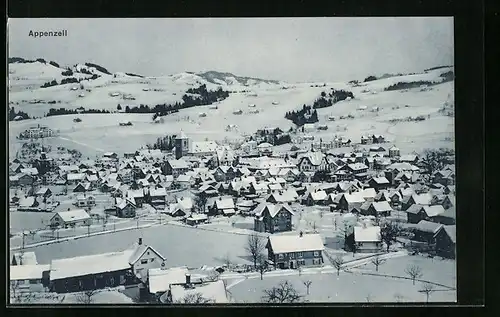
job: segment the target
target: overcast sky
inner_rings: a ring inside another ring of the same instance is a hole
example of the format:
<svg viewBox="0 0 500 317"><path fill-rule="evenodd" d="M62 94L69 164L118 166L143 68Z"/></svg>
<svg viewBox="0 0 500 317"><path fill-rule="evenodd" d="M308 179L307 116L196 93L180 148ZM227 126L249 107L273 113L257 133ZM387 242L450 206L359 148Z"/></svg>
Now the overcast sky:
<svg viewBox="0 0 500 317"><path fill-rule="evenodd" d="M88 62L99 64L112 72L131 72L149 76L167 75L187 71L197 72L209 70L231 72L237 75L282 80L292 82L315 81L338 81L360 79L372 74L421 71L432 66L453 64L453 18L294 18L210 19L9 19L9 55L33 59L39 57L66 65ZM36 38L27 36L30 31L63 30L68 30L68 37Z"/></svg>

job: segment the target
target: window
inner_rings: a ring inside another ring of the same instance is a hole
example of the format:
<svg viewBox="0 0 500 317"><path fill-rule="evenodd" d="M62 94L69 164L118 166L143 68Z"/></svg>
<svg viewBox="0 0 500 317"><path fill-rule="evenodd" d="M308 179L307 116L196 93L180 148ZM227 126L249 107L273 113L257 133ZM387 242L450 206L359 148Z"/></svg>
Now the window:
<svg viewBox="0 0 500 317"><path fill-rule="evenodd" d="M114 277L110 277L109 282L111 287L112 286L113 286L115 282Z"/></svg>
<svg viewBox="0 0 500 317"><path fill-rule="evenodd" d="M280 260L283 259L283 254L279 254L278 257Z"/></svg>
<svg viewBox="0 0 500 317"><path fill-rule="evenodd" d="M40 281L36 279L30 279L29 282L29 284L36 284L40 283Z"/></svg>
<svg viewBox="0 0 500 317"><path fill-rule="evenodd" d="M298 252L297 255L298 258L302 258L303 256L303 252Z"/></svg>
<svg viewBox="0 0 500 317"><path fill-rule="evenodd" d="M319 255L319 251L314 251L313 254L313 256L318 257Z"/></svg>
<svg viewBox="0 0 500 317"><path fill-rule="evenodd" d="M120 275L120 284L124 284L125 283L125 279L124 275Z"/></svg>
<svg viewBox="0 0 500 317"><path fill-rule="evenodd" d="M150 262L154 262L155 258L151 258L150 261Z"/></svg>
<svg viewBox="0 0 500 317"><path fill-rule="evenodd" d="M292 259L294 258L294 253L289 253L289 258Z"/></svg>
<svg viewBox="0 0 500 317"><path fill-rule="evenodd" d="M358 242L357 245L359 247L363 245L363 243L362 242Z"/></svg>

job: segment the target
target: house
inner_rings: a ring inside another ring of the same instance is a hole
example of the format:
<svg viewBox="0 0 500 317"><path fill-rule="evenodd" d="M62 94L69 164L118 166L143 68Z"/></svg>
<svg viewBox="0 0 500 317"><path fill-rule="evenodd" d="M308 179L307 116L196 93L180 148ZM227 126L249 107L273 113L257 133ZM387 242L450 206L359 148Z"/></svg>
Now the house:
<svg viewBox="0 0 500 317"><path fill-rule="evenodd" d="M432 175L433 177L433 183L439 183L445 186L452 185L456 184L455 183L455 171L451 169L444 169L442 170L437 172Z"/></svg>
<svg viewBox="0 0 500 317"><path fill-rule="evenodd" d="M73 192L77 192L84 193L91 190L91 188L90 183L86 182L84 183L79 183L73 190Z"/></svg>
<svg viewBox="0 0 500 317"><path fill-rule="evenodd" d="M39 209L37 208L40 204L39 203L34 196L26 196L19 199L19 202L17 210L20 211L31 211Z"/></svg>
<svg viewBox="0 0 500 317"><path fill-rule="evenodd" d="M68 228L69 226L73 227L77 225L90 225L92 221L90 215L83 209L75 209L73 210L63 211L55 213L50 220L50 226L55 227Z"/></svg>
<svg viewBox="0 0 500 317"><path fill-rule="evenodd" d="M51 196L52 195L52 191L48 188L46 187L42 187L37 191L35 195L38 197L44 197L46 198Z"/></svg>
<svg viewBox="0 0 500 317"><path fill-rule="evenodd" d="M439 224L425 220L421 220L414 228L414 240L422 242L425 242L430 245L435 243L435 238L444 227L442 224Z"/></svg>
<svg viewBox="0 0 500 317"><path fill-rule="evenodd" d="M150 204L153 206L158 207L165 206L166 202L166 198L167 194L165 188L159 187L157 188L153 188L149 189Z"/></svg>
<svg viewBox="0 0 500 317"><path fill-rule="evenodd" d="M188 268L184 266L185 267L176 267L168 268L164 267L149 269L148 272L148 288L151 298L153 302L158 302L161 295L162 295L169 290L171 284L175 285L182 284L186 282L186 276L189 272Z"/></svg>
<svg viewBox="0 0 500 317"><path fill-rule="evenodd" d="M456 221L456 212L455 207L451 207L443 212L436 215L432 217L429 217L431 222L439 223L445 225L455 225Z"/></svg>
<svg viewBox="0 0 500 317"><path fill-rule="evenodd" d="M350 163L352 164L348 164L344 167L341 168L344 169L353 174L356 178L361 179L367 176L367 174L368 166L362 163Z"/></svg>
<svg viewBox="0 0 500 317"><path fill-rule="evenodd" d="M176 203L169 206L169 214L170 214L175 217L179 217L177 216L183 217L185 216L193 210L194 205L193 201L191 197L181 197L179 198L178 198Z"/></svg>
<svg viewBox="0 0 500 317"><path fill-rule="evenodd" d="M416 224L423 220L431 221L435 217L442 215L446 210L440 205L431 206L418 204L415 204L406 209L408 222L409 223Z"/></svg>
<svg viewBox="0 0 500 317"><path fill-rule="evenodd" d="M132 198L128 197L129 198L120 199L122 198L116 198L116 216L122 218L134 218L136 215L136 205Z"/></svg>
<svg viewBox="0 0 500 317"><path fill-rule="evenodd" d="M144 191L143 189L139 189L133 190L134 189L129 189L126 196L133 199L137 208L142 208L142 206L145 200Z"/></svg>
<svg viewBox="0 0 500 317"><path fill-rule="evenodd" d="M34 176L27 174L22 173L15 176L18 176L17 180L17 184L21 185L22 186L28 186L32 185L35 181L36 180Z"/></svg>
<svg viewBox="0 0 500 317"><path fill-rule="evenodd" d="M189 189L192 185L194 182L191 175L190 175L183 174L178 176L175 182L178 184L180 189Z"/></svg>
<svg viewBox="0 0 500 317"><path fill-rule="evenodd" d="M377 217L382 216L389 216L392 210L392 208L387 201L382 201L380 202L371 202L367 210L366 215L372 215Z"/></svg>
<svg viewBox="0 0 500 317"><path fill-rule="evenodd" d="M350 210L355 207L359 207L366 201L360 192L355 192L351 194L345 193L341 195L337 205L337 209L345 212Z"/></svg>
<svg viewBox="0 0 500 317"><path fill-rule="evenodd" d="M452 200L449 195L435 195L432 199L431 201L431 205L441 205L444 209L448 209L454 206L454 202Z"/></svg>
<svg viewBox="0 0 500 317"><path fill-rule="evenodd" d="M266 200L266 202L273 203L273 204L280 203L291 203L297 201L297 200L299 196L295 190L291 188L288 189L284 191L280 191L277 193L272 193Z"/></svg>
<svg viewBox="0 0 500 317"><path fill-rule="evenodd" d="M75 205L80 208L90 208L95 206L96 204L95 197L91 195L80 194L82 195L78 195L76 199Z"/></svg>
<svg viewBox="0 0 500 317"><path fill-rule="evenodd" d="M211 213L217 215L223 215L227 216L234 215L235 213L235 207L233 198L227 198L219 197L219 199L216 199L213 205L210 209Z"/></svg>
<svg viewBox="0 0 500 317"><path fill-rule="evenodd" d="M265 142L258 145L257 146L258 153L261 155L272 155L273 149L273 145L269 143Z"/></svg>
<svg viewBox="0 0 500 317"><path fill-rule="evenodd" d="M85 181L86 175L87 174L81 173L70 173L66 175L67 184L70 185L77 184L81 182Z"/></svg>
<svg viewBox="0 0 500 317"><path fill-rule="evenodd" d="M393 158L401 156L400 155L400 149L393 145L393 146L389 148L388 153L389 151L389 157Z"/></svg>
<svg viewBox="0 0 500 317"><path fill-rule="evenodd" d="M369 136L361 136L361 144L365 145L368 144L372 144L373 142L373 138Z"/></svg>
<svg viewBox="0 0 500 317"><path fill-rule="evenodd" d="M435 245L436 253L440 256L453 259L455 258L456 250L456 225L445 225L442 230L438 231L438 232L435 236Z"/></svg>
<svg viewBox="0 0 500 317"><path fill-rule="evenodd" d="M252 212L257 205L258 204L254 201L249 199L250 200L246 200L247 199L237 202L236 206L240 214L245 215L250 215L253 213Z"/></svg>
<svg viewBox="0 0 500 317"><path fill-rule="evenodd" d="M406 154L408 155L404 155L400 156L399 161L399 162L408 163L414 165L418 163L418 156L414 154Z"/></svg>
<svg viewBox="0 0 500 317"><path fill-rule="evenodd" d="M164 166L164 174L167 175L173 175L174 178L177 178L179 175L184 174L189 170L189 166L187 162L183 159L178 159L174 160L167 160Z"/></svg>
<svg viewBox="0 0 500 317"><path fill-rule="evenodd" d="M426 205L430 205L433 198L431 194L423 193L425 194L413 194L404 198L403 197L402 206L402 210L405 211L412 205L415 204Z"/></svg>
<svg viewBox="0 0 500 317"><path fill-rule="evenodd" d="M217 190L214 186L208 184L204 184L198 188L199 193L204 195L207 197L213 197L218 195L218 191Z"/></svg>
<svg viewBox="0 0 500 317"><path fill-rule="evenodd" d="M187 218L186 219L186 224L193 226L197 225L201 223L206 223L208 219L208 216L205 214L195 214L193 213L192 215Z"/></svg>
<svg viewBox="0 0 500 317"><path fill-rule="evenodd" d="M52 260L50 274L50 287L52 292L61 293L68 293L89 290L93 290L136 284L140 281L145 282L148 270L154 268L159 268L165 262L165 258L150 246L142 244L142 238L139 238L139 243L124 251L84 256L71 258Z"/></svg>
<svg viewBox="0 0 500 317"><path fill-rule="evenodd" d="M372 138L372 143L376 144L379 143L383 143L385 142L385 138L381 135L373 135Z"/></svg>
<svg viewBox="0 0 500 317"><path fill-rule="evenodd" d="M268 190L268 186L266 183L262 182L254 182L250 184L250 186L249 190L251 194L259 195L266 194Z"/></svg>
<svg viewBox="0 0 500 317"><path fill-rule="evenodd" d="M27 292L31 293L36 292L44 292L48 291L49 277L50 265L27 264L29 265L11 265L9 271L10 279L9 277L10 283L11 293L15 292L18 293L23 293Z"/></svg>
<svg viewBox="0 0 500 317"><path fill-rule="evenodd" d="M264 204L266 203L258 205L254 210L255 217L254 222L254 230L260 232L267 232L271 233L288 231L292 231L292 217L294 213L290 206L283 204Z"/></svg>
<svg viewBox="0 0 500 317"><path fill-rule="evenodd" d="M317 205L326 205L327 203L328 196L325 191L321 190L316 190L312 192L308 192L303 200L305 204L306 205L310 206Z"/></svg>
<svg viewBox="0 0 500 317"><path fill-rule="evenodd" d="M35 252L30 252L22 251L24 252L14 253L12 260L10 264L13 265L38 265L38 263Z"/></svg>
<svg viewBox="0 0 500 317"><path fill-rule="evenodd" d="M381 230L380 226L368 226L354 226L354 240L356 251L362 253L366 252L369 253L375 253L380 251L382 247Z"/></svg>
<svg viewBox="0 0 500 317"><path fill-rule="evenodd" d="M236 169L231 166L227 166L223 165L218 167L217 168L214 173L214 177L216 181L220 182L224 182L229 181L235 178L236 176Z"/></svg>
<svg viewBox="0 0 500 317"><path fill-rule="evenodd" d="M318 171L327 170L329 166L327 163L326 158L322 152L308 152L299 158L299 161L297 165L299 169L299 171L304 172L313 172L313 173Z"/></svg>
<svg viewBox="0 0 500 317"><path fill-rule="evenodd" d="M204 298L208 300L208 303L214 303L218 304L223 303L229 303L225 286L224 281L220 280L213 282L208 282L200 284L195 284L188 281L182 285L170 285L170 288L166 294L160 298L160 302L164 303L168 303L179 304L186 303L186 298L196 294L200 294ZM190 277L188 274L188 280Z"/></svg>
<svg viewBox="0 0 500 317"><path fill-rule="evenodd" d="M387 189L390 185L389 179L388 181L386 177L372 177L368 182L369 187L374 188L378 193L378 191Z"/></svg>
<svg viewBox="0 0 500 317"><path fill-rule="evenodd" d="M268 251L268 259L275 268L286 269L294 269L300 266L320 266L324 264L322 253L324 250L324 244L320 234L303 234L302 232L298 235L273 235L269 236L266 248Z"/></svg>

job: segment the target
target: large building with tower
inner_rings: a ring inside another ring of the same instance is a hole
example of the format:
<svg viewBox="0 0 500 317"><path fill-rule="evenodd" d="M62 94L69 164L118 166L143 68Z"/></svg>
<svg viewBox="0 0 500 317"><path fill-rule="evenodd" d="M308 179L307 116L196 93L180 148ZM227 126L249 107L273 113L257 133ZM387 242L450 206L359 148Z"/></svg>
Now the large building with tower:
<svg viewBox="0 0 500 317"><path fill-rule="evenodd" d="M181 157L188 156L206 157L215 155L220 146L214 141L194 141L190 138L182 131L175 139L175 155L176 159L180 159Z"/></svg>

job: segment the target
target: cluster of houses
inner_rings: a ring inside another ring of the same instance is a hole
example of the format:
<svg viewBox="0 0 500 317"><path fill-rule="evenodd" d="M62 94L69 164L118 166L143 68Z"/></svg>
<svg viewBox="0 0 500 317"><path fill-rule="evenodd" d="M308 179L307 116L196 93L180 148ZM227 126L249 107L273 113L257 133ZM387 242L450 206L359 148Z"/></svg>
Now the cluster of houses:
<svg viewBox="0 0 500 317"><path fill-rule="evenodd" d="M51 137L56 135L56 132L48 127L44 126L37 125L29 128L24 131L20 133L19 138L22 139L34 139Z"/></svg>
<svg viewBox="0 0 500 317"><path fill-rule="evenodd" d="M264 143L260 156L247 156L230 148L211 141L194 142L182 132L175 139L174 155L157 150L140 150L133 153L125 153L123 158L114 153L105 153L100 159L75 162L53 162L49 170L43 169L43 185L40 168L25 165L17 160L9 164L10 187L30 188L25 197L11 197L11 203L20 207L21 200L30 200L26 204L46 201L52 196L50 188L59 187L76 194L75 205L77 209L57 212L51 219L51 226L64 227L89 224L91 210L96 207L95 192L109 195L113 202L105 211L117 217L130 218L136 216L136 209L148 204L158 211L181 219L188 224L196 225L209 221L210 217L220 215L229 217L236 214L253 217L255 231L274 233L294 230L293 215L300 206L328 206L331 211L367 216L385 217L396 211L406 212L407 222L417 227L423 221L443 225L443 230L438 235L449 234L454 230L444 228L455 225L455 166L449 165L429 177L423 177L421 163L417 154L401 155L395 145L387 150L378 144L385 142L378 136L372 136L372 143L377 143L367 151L338 154L331 151L300 151L284 156L273 156L266 152L269 147ZM171 192L179 193L175 198L171 198ZM364 235L357 228L359 237Z"/></svg>

